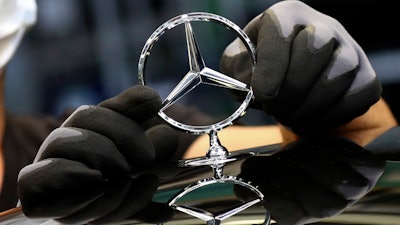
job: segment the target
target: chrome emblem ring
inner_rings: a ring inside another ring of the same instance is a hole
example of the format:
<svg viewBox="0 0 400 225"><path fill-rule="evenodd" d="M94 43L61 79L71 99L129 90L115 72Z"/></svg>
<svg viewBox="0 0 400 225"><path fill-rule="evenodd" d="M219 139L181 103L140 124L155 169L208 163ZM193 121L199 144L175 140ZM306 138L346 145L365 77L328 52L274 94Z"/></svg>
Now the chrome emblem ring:
<svg viewBox="0 0 400 225"><path fill-rule="evenodd" d="M194 12L175 17L169 20L156 29L148 39L144 46L140 55L138 66L138 80L140 84L145 85L145 73L146 59L150 54L153 46L165 32L172 29L181 24L185 25L187 51L190 69L179 83L163 101L162 107L158 115L173 126L181 130L194 134L208 134L214 131L218 131L228 126L232 125L233 122L244 114L249 104L253 98L253 92L250 86L206 66L205 62L201 54L200 49L195 37L191 22L196 21L214 22L223 25L228 29L234 31L244 44L247 49L254 69L256 62L254 46L248 37L237 25L225 18L214 14L202 12ZM214 85L229 89L232 89L247 92L245 99L233 114L223 120L216 123L204 126L195 126L182 123L173 119L167 115L164 111L186 94L201 84Z"/></svg>

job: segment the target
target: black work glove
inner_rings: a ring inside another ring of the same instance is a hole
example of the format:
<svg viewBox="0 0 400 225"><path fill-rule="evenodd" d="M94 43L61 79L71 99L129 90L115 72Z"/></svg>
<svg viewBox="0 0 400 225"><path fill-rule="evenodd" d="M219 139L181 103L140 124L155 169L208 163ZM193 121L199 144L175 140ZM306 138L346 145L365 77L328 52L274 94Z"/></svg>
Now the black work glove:
<svg viewBox="0 0 400 225"><path fill-rule="evenodd" d="M160 222L170 219L173 213L171 208L164 204L152 202L152 197L158 186L158 177L153 174L145 174L144 171L157 163L166 162L173 155L177 145L176 132L164 123L150 127L144 126L155 117L161 106L161 100L157 93L148 87L139 85L131 88L122 93L95 106L86 105L79 108L58 128L51 133L43 143L33 163L23 168L20 172L18 180L18 192L23 212L29 218L52 218L62 223L88 223L97 224L131 219L149 222Z"/></svg>
<svg viewBox="0 0 400 225"><path fill-rule="evenodd" d="M280 152L271 156L256 156L249 158L242 164L240 177L255 184L264 195L264 205L279 225L294 225L307 224L339 214L365 196L374 186L384 171L386 160L379 159L374 154L351 142L343 139L327 139L299 141L287 146ZM240 198L245 198L245 191L238 187L235 192Z"/></svg>
<svg viewBox="0 0 400 225"><path fill-rule="evenodd" d="M251 85L254 91L255 99L254 107L260 108L277 119L282 124L300 135L320 134L336 126L341 125L365 113L381 96L381 86L369 61L363 50L338 21L311 8L300 1L282 1L272 6L250 22L244 29L256 47L256 57L257 63L253 74L251 73L248 54L246 50L238 39L227 47L221 59L221 72Z"/></svg>

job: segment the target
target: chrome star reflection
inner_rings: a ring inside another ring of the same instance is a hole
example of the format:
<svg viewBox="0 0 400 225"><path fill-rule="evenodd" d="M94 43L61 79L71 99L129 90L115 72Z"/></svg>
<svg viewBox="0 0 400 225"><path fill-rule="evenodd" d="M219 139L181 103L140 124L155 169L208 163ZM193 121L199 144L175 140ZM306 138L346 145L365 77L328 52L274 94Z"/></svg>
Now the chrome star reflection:
<svg viewBox="0 0 400 225"><path fill-rule="evenodd" d="M162 106L158 113L160 117L172 126L178 129L194 135L208 134L210 141L210 147L206 152L204 157L185 160L181 160L181 166L209 166L213 169L214 175L208 179L204 179L186 187L169 201L169 205L175 209L189 215L200 219L206 221L206 224L219 224L224 220L254 205L261 203L264 199L264 195L254 186L249 182L233 176L224 175L223 170L226 163L236 160L235 155L229 152L221 143L218 137L218 132L224 128L233 124L234 121L243 116L254 97L252 87L225 74L211 68L207 67L200 50L200 47L196 40L195 33L192 26L192 22L214 22L234 32L244 45L249 53L249 57L252 63L253 71L256 64L255 52L255 48L251 41L241 28L229 20L218 15L204 12L194 12L175 17L169 20L156 29L149 38L142 49L138 65L138 80L140 84L145 85L145 71L146 59L150 54L153 46L165 32L183 24L186 37L187 54L188 56L189 70L178 83L163 101ZM200 85L211 85L233 90L243 92L245 97L239 107L228 117L216 123L208 125L196 126L179 122L167 115L164 110L166 110L184 96ZM205 186L215 185L221 183L227 183L240 186L247 189L253 193L255 198L219 212L212 212L192 206L184 205L179 205L179 200L190 193ZM267 210L265 220L263 224L270 224L270 217Z"/></svg>

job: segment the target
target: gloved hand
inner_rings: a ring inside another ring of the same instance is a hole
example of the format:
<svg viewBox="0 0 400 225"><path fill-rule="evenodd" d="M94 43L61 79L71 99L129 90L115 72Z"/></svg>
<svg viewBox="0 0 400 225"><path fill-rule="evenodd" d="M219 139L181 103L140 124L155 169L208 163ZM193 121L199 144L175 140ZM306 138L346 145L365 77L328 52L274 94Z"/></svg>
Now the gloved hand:
<svg viewBox="0 0 400 225"><path fill-rule="evenodd" d="M288 145L280 152L271 156L256 156L246 159L242 165L240 177L257 185L259 189L264 195L264 206L279 225L296 225L313 223L323 218L334 216L342 212L347 208L355 203L371 191L384 171L387 160L380 159L372 153L352 142L344 139L332 138L323 138L319 139L305 139ZM245 191L237 185L235 192L240 198L246 198Z"/></svg>
<svg viewBox="0 0 400 225"><path fill-rule="evenodd" d="M258 107L276 118L278 122L291 129L299 135L319 134L332 128L343 124L365 113L381 96L381 86L369 61L363 50L338 21L313 9L300 1L282 1L272 6L250 22L244 30L256 46L256 57L257 63L253 74L250 69L248 53L239 40L236 40L226 48L221 60L221 72L251 85L254 91L255 99L254 107Z"/></svg>
<svg viewBox="0 0 400 225"><path fill-rule="evenodd" d="M148 87L139 85L131 88L117 96L100 103L96 106L81 106L58 128L51 133L42 144L33 164L24 167L20 172L18 180L18 192L23 212L29 218L52 218L63 223L78 223L82 224L88 222L95 224L131 219L137 219L149 222L158 222L168 220L173 214L172 209L167 205L150 201L158 186L158 177L153 174L147 174L143 172L157 163L168 161L176 149L177 144L176 131L164 124L147 127L146 123L156 115L161 106L161 100L157 93Z"/></svg>

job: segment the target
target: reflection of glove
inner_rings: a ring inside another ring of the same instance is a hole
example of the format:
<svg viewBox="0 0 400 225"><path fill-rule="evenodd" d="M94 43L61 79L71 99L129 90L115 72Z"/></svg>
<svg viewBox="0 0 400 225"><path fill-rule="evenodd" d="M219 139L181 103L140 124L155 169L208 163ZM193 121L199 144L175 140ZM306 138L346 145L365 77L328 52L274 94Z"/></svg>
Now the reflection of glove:
<svg viewBox="0 0 400 225"><path fill-rule="evenodd" d="M251 85L253 87L256 100L255 104L273 116L281 123L301 135L308 134L314 130L319 132L345 123L367 111L369 107L379 99L381 92L381 86L364 52L338 21L314 10L300 1L282 1L272 6L261 15L257 17L246 26L245 31L256 46L256 52L257 63L254 73L244 64L248 62L248 55L244 48L237 47L238 40L229 45L223 55L221 63L221 71Z"/></svg>
<svg viewBox="0 0 400 225"><path fill-rule="evenodd" d="M103 102L96 106L83 106L77 109L64 123L61 127L53 131L47 138L42 145L33 164L27 166L20 171L18 182L20 202L25 214L29 217L50 217L64 223L78 223L87 222L98 223L128 219L140 219L145 221L158 222L170 218L172 211L167 205L162 205L151 201L152 197L158 186L158 177L150 174L135 175L158 162L168 161L167 156L172 156L176 148L177 142L175 130L166 125L157 125L147 129L141 126L156 115L161 105L161 101L158 95L148 87L142 86L135 86L119 95ZM157 209L157 215L146 213L153 209Z"/></svg>
<svg viewBox="0 0 400 225"><path fill-rule="evenodd" d="M322 218L333 216L341 212L367 194L375 185L384 170L386 161L377 159L371 152L365 150L352 142L340 139L323 139L297 142L287 146L283 151L271 156L256 156L247 159L242 165L240 177L256 184L265 196L265 206L275 220L280 224L285 225L310 223ZM236 189L238 196L243 198L243 190Z"/></svg>

